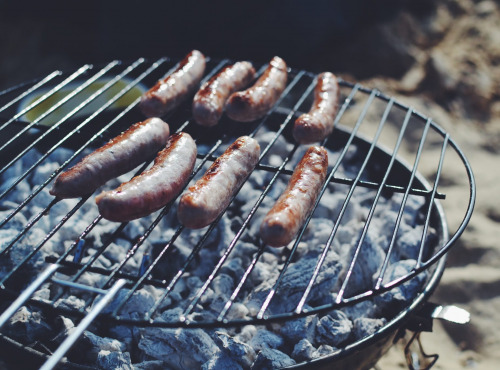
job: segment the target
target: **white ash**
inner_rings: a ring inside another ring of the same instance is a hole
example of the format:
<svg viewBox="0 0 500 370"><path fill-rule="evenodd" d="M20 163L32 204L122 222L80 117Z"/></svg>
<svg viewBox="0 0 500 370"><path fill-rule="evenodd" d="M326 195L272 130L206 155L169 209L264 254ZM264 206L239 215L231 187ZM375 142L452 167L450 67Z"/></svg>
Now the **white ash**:
<svg viewBox="0 0 500 370"><path fill-rule="evenodd" d="M271 368L290 365L334 353L338 348L372 334L386 323L385 307L406 304L420 289L427 276L425 272L417 278L372 300L320 315L312 315L263 328L252 325L222 330L143 328L119 325L86 336L92 355L77 358L85 363L92 361L99 368L201 368L205 369L236 368ZM171 293L160 303L155 320L175 322L206 280L274 174L270 172L258 170L252 173L233 203L206 240L185 274L178 281ZM145 253L153 258L160 253L179 226L174 205L133 255L126 255L148 228L158 213L131 222L117 235L113 235L119 224L101 220L85 238L82 263L89 261L106 246L92 266L113 269L128 256L123 272L137 275ZM331 184L327 189L266 313L292 312L300 299L318 258L329 238L348 189L347 185ZM258 250L260 222L286 186L289 176L281 173L219 272L199 301L195 311L188 318L192 320L215 320ZM346 210L306 304L305 308L333 303L350 263L375 192L361 188L356 190L353 199ZM402 194L394 194L389 198L381 197L365 237L345 294L349 296L373 286L384 260L402 199ZM266 248L226 316L228 320L249 318L255 315L271 289L290 251L291 245L284 248ZM388 281L406 274L415 266L423 228L422 216L423 198L410 195L383 281ZM92 195L29 262L31 269L43 268L45 257L61 255L99 214ZM4 275L29 252L80 200L75 199L58 202L7 254L8 258L0 258L0 277ZM5 218L62 163L72 154L67 149L58 149L0 203L0 218ZM184 263L207 229L184 230L171 246L152 274L155 278L169 281ZM46 187L0 231L0 251L6 248L24 226L53 200ZM164 290L146 285L133 294L120 312L121 317L140 320L158 300ZM17 163L3 174L0 190L5 189L41 155L31 150L23 162ZM280 136L262 163L279 166L293 145ZM56 304L64 308L82 309L91 295L71 288ZM339 168L336 177L354 177L360 164L356 148L349 148L344 166ZM100 287L106 282L107 276L86 272L78 279L79 283ZM62 290L59 286L44 287L39 299L45 300ZM112 312L129 291L123 288L105 311ZM102 189L113 188L133 175L133 171L107 183ZM267 132L256 136L263 149L272 139L275 133ZM293 169L307 148L300 147L286 168ZM36 330L36 323L25 320L22 330ZM338 157L338 153L329 152L330 169ZM117 342L116 346L102 345L97 338ZM435 231L431 230L425 242L435 243ZM68 279L72 277L57 272L57 278ZM59 331L66 334L72 325L64 326ZM208 152L201 145L198 152Z"/></svg>

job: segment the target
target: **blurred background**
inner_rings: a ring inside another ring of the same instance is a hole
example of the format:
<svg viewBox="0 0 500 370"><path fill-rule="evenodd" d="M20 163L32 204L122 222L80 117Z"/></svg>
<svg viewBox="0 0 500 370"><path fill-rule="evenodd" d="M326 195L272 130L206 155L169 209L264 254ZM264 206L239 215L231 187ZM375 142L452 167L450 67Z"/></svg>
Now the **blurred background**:
<svg viewBox="0 0 500 370"><path fill-rule="evenodd" d="M471 312L473 321L466 327L458 329L437 323L432 334L424 336L424 347L440 354L438 369L493 369L500 361L500 248L498 241L500 215L498 158L500 150L500 0L388 0L246 1L108 1L88 0L84 2L58 1L0 1L0 91L19 83L43 76L55 70L71 70L86 63L107 63L114 59L133 60L139 57L154 58L165 56L180 58L195 48L214 58L245 59L265 64L273 55L280 55L291 67L317 72L329 70L347 79L380 89L431 117L448 131L470 160L477 179L478 195L475 211L469 227L449 254L448 265L434 300L440 303L458 304ZM381 361L380 369L399 369L405 366L402 349L394 349ZM442 190L449 194L457 193L468 180L456 177L447 179ZM448 213L450 223L459 222L464 212Z"/></svg>
<svg viewBox="0 0 500 370"><path fill-rule="evenodd" d="M275 55L282 56L291 66L313 70L331 69L349 71L359 77L382 74L399 78L413 61L410 55L394 57L394 53L405 53L399 45L387 44L372 32L377 25L393 18L403 9L408 9L414 13L424 14L432 11L432 0L413 1L397 0L384 0L377 2L362 0L275 1L258 0L245 2L229 1L106 1L90 0L78 2L62 1L0 1L0 48L2 57L0 61L0 86L4 87L45 73L54 69L80 65L84 63L103 63L115 59L129 60L141 57L182 56L195 47L213 57L250 60L265 62ZM372 56L369 64L364 58L368 55Z"/></svg>

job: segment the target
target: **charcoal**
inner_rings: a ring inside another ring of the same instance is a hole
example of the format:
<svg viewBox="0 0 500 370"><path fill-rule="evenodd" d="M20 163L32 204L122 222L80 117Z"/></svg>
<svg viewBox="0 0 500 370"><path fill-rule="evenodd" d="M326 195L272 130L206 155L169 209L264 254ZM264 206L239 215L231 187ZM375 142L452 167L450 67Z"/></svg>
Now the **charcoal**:
<svg viewBox="0 0 500 370"><path fill-rule="evenodd" d="M96 335L89 331L85 331L82 337L92 344L93 347L102 350L112 352L120 352L125 350L125 345L121 342L115 339L111 338L101 337Z"/></svg>
<svg viewBox="0 0 500 370"><path fill-rule="evenodd" d="M228 275L222 273L217 276L214 279L212 283L212 288L215 294L219 295L223 295L230 296L234 287L234 282L232 278Z"/></svg>
<svg viewBox="0 0 500 370"><path fill-rule="evenodd" d="M353 329L353 336L355 340L358 340L374 333L379 329L386 324L387 320L383 318L379 319L365 318L361 317L354 320L353 324L354 328Z"/></svg>
<svg viewBox="0 0 500 370"><path fill-rule="evenodd" d="M328 344L332 346L337 346L348 339L351 333L353 327L352 323L342 311L337 310L319 319L317 326L317 334L316 341L320 344Z"/></svg>
<svg viewBox="0 0 500 370"><path fill-rule="evenodd" d="M259 353L255 361L252 366L252 369L264 370L268 370L275 369L295 365L296 363L294 360L284 353L276 349L264 348Z"/></svg>
<svg viewBox="0 0 500 370"><path fill-rule="evenodd" d="M75 326L72 320L68 318L62 316L58 316L55 321L55 329L56 329L58 333L51 341L53 343L58 346L71 334L75 327Z"/></svg>
<svg viewBox="0 0 500 370"><path fill-rule="evenodd" d="M292 354L292 358L296 359L298 361L308 361L312 360L315 356L314 355L316 349L311 343L311 342L306 339L302 339L295 345Z"/></svg>
<svg viewBox="0 0 500 370"><path fill-rule="evenodd" d="M68 309L79 310L84 308L86 304L84 300L79 298L72 295L65 298L61 298L56 302L56 306L62 308Z"/></svg>
<svg viewBox="0 0 500 370"><path fill-rule="evenodd" d="M233 338L227 334L216 330L214 337L215 342L223 352L224 352L236 362L247 368L252 364L255 359L256 354L252 347Z"/></svg>
<svg viewBox="0 0 500 370"><path fill-rule="evenodd" d="M133 369L136 370L164 370L168 367L167 366L163 361L155 360L147 360L149 361L144 361L139 363L133 364Z"/></svg>
<svg viewBox="0 0 500 370"><path fill-rule="evenodd" d="M138 345L141 350L147 355L154 359L163 361L174 368L198 368L212 357L217 354L220 350L214 341L207 332L201 329L196 329L184 330L180 328L176 329L158 328L146 328L141 331L142 335ZM167 322L177 320L183 311L179 308L175 308L164 312L160 319Z"/></svg>
<svg viewBox="0 0 500 370"><path fill-rule="evenodd" d="M257 331L251 340L249 344L256 350L260 350L264 348L270 348L277 349L284 345L284 341L282 337L270 331L263 329Z"/></svg>
<svg viewBox="0 0 500 370"><path fill-rule="evenodd" d="M105 350L101 350L98 354L97 361L97 365L99 369L109 369L132 370L133 368L131 362L130 354L127 352L121 353L123 352L112 352Z"/></svg>
<svg viewBox="0 0 500 370"><path fill-rule="evenodd" d="M394 310L398 310L402 307L419 292L427 277L428 271L426 270L416 276L398 287L373 298L377 305L382 306L387 306L393 308ZM389 266L385 274L384 281L391 281L399 278L411 272L416 265L416 260L403 260Z"/></svg>
<svg viewBox="0 0 500 370"><path fill-rule="evenodd" d="M271 302L269 309L273 313L290 312L296 307L307 285L317 263L317 256L313 253L307 255L290 265L283 278L281 283L278 288L278 293ZM308 298L311 303L329 294L330 290L336 285L338 275L342 266L336 253L331 251L327 255L320 271L316 278L315 283ZM251 295L249 304L251 307L260 306L265 300L269 292L273 287L275 279L269 279L260 284Z"/></svg>
<svg viewBox="0 0 500 370"><path fill-rule="evenodd" d="M145 289L140 289L131 296L121 310L120 309L120 314L131 313L135 312L142 313L146 311L153 306L154 302L154 297ZM102 312L111 313L121 302L130 291L127 289L121 289L117 294L111 303L110 302Z"/></svg>
<svg viewBox="0 0 500 370"><path fill-rule="evenodd" d="M41 312L23 306L8 320L6 325L3 328L3 333L9 337L19 341L22 343L32 343L38 340L47 339L53 332L51 327L45 322Z"/></svg>
<svg viewBox="0 0 500 370"><path fill-rule="evenodd" d="M233 303L230 309L226 315L226 318L229 320L246 318L248 316L249 312L248 308L243 304L241 303L237 302Z"/></svg>
<svg viewBox="0 0 500 370"><path fill-rule="evenodd" d="M312 343L315 338L315 332L318 320L317 315L310 315L312 316L307 316L297 319L286 321L283 325L280 331L284 338L292 343L296 343L303 339L306 339Z"/></svg>
<svg viewBox="0 0 500 370"><path fill-rule="evenodd" d="M234 338L238 340L245 343L249 342L257 332L257 327L253 325L245 325L241 330Z"/></svg>
<svg viewBox="0 0 500 370"><path fill-rule="evenodd" d="M337 349L337 348L327 345L323 344L319 346L318 349L313 352L312 355L314 359L326 356L328 356L334 353Z"/></svg>
<svg viewBox="0 0 500 370"><path fill-rule="evenodd" d="M7 248L14 238L18 235L19 231L15 229L1 229L0 232L0 251L2 251L6 248ZM2 263L6 262L2 258Z"/></svg>
<svg viewBox="0 0 500 370"><path fill-rule="evenodd" d="M223 352L218 352L215 356L211 357L208 361L201 366L201 370L240 370L244 369L234 358Z"/></svg>

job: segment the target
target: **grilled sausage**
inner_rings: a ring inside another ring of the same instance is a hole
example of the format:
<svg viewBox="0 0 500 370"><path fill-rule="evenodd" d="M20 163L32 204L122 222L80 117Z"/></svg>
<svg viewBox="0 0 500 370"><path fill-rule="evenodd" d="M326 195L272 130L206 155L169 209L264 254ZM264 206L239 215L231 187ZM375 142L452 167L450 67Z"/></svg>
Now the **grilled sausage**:
<svg viewBox="0 0 500 370"><path fill-rule="evenodd" d="M99 211L104 218L112 221L125 222L145 216L161 208L178 195L187 181L192 172L195 163L197 151L196 144L188 133L179 133L170 137L165 148L157 156L152 167L129 181L120 185L117 189L103 192L96 197L96 201Z"/></svg>
<svg viewBox="0 0 500 370"><path fill-rule="evenodd" d="M335 117L338 111L340 95L340 89L335 75L329 72L324 72L317 77L317 83L314 92L314 101L310 111L298 117L294 124L293 135L296 141L302 144L308 144L320 141L327 137L333 131Z"/></svg>
<svg viewBox="0 0 500 370"><path fill-rule="evenodd" d="M256 82L253 86L246 90L239 92L233 93L228 100L226 107L226 113L231 119L242 122L252 121L262 117L273 107L286 87L287 79L287 66L283 59L275 56L271 61L261 77Z"/></svg>
<svg viewBox="0 0 500 370"><path fill-rule="evenodd" d="M196 50L192 50L180 63L177 69L165 78L157 82L155 86L148 91L141 97L140 108L144 115L149 117L154 116L161 116L171 111L181 104L188 96L192 92L196 89L202 78L205 68L205 58L203 54Z"/></svg>
<svg viewBox="0 0 500 370"><path fill-rule="evenodd" d="M111 140L103 146L85 157L78 163L67 171L60 174L56 179L49 193L59 198L75 198L90 194L109 180L127 172L133 169L145 161L159 150L165 146L170 133L168 124L158 118L150 118L144 121L134 124L126 131Z"/></svg>
<svg viewBox="0 0 500 370"><path fill-rule="evenodd" d="M229 96L233 93L246 87L255 77L255 70L251 63L247 62L238 62L230 66L225 67L222 71L205 83L197 93L194 98L193 103L193 116L197 123L204 126L213 126L217 124L222 115L225 104Z"/></svg>
<svg viewBox="0 0 500 370"><path fill-rule="evenodd" d="M322 186L325 180L328 166L328 158L327 151L322 147L314 146L308 149L294 171L285 190L272 208L264 218L260 228L260 232L262 240L269 245L275 247L284 246L291 242L304 223L316 201Z"/></svg>
<svg viewBox="0 0 500 370"><path fill-rule="evenodd" d="M178 208L178 218L181 223L187 227L192 228L201 228L206 226L215 220L223 210L227 208L232 197L252 171L259 160L260 152L260 146L256 140L247 136L244 136L237 139L234 143L230 145L222 155L216 159L201 179L200 179L183 194L180 200Z"/></svg>

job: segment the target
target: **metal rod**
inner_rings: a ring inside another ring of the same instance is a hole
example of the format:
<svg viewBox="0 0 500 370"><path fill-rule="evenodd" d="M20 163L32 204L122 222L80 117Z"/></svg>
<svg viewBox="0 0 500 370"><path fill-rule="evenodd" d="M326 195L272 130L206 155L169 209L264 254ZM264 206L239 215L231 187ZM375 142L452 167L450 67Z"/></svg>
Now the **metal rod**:
<svg viewBox="0 0 500 370"><path fill-rule="evenodd" d="M0 329L7 321L32 295L37 289L51 277L60 266L56 264L51 264L23 291L13 303L6 309L0 317Z"/></svg>
<svg viewBox="0 0 500 370"><path fill-rule="evenodd" d="M54 71L38 82L30 88L24 92L22 93L12 100L4 105L4 106L0 108L0 112L2 112L11 106L24 98L54 78L61 75L63 73L60 71Z"/></svg>
<svg viewBox="0 0 500 370"><path fill-rule="evenodd" d="M77 327L75 327L71 333L51 356L42 366L39 370L50 370L54 368L81 335L94 320L114 297L125 284L125 280L118 280L103 296L95 305L89 313L85 316Z"/></svg>

